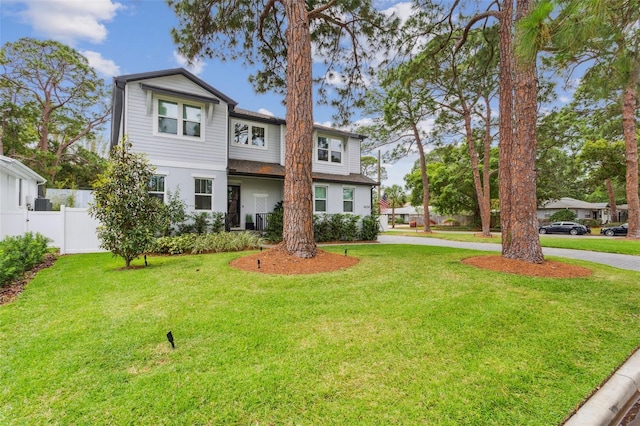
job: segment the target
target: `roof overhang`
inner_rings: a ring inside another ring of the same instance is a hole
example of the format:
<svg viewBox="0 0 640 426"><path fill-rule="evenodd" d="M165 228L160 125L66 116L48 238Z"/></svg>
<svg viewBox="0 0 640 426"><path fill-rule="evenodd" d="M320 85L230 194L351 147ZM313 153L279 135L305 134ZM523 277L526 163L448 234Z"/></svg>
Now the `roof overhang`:
<svg viewBox="0 0 640 426"><path fill-rule="evenodd" d="M46 179L41 176L31 169L17 160L12 158L0 155L0 167L4 170L9 174L18 178L31 180L36 182L39 185L46 183Z"/></svg>

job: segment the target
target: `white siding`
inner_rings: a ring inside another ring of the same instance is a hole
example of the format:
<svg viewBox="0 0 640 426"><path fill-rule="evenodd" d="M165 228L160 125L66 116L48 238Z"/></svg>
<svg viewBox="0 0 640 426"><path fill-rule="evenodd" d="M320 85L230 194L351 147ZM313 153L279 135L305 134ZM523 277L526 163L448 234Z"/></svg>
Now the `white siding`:
<svg viewBox="0 0 640 426"><path fill-rule="evenodd" d="M178 160L182 163L192 164L196 167L203 167L215 169L226 169L226 154L228 111L228 105L222 101L213 106L213 114L210 120L208 116L208 105L196 101L186 100L190 104L203 106L203 125L201 130L204 135L203 140L191 139L168 135L154 135L155 114L157 107L157 99L180 100L180 98L153 94L152 99L152 113L148 111L148 94L140 87L140 83L210 97L214 96L181 75L174 76L129 83L126 88L125 132L133 146L133 150L137 152L144 152L152 164Z"/></svg>
<svg viewBox="0 0 640 426"><path fill-rule="evenodd" d="M280 153L281 139L280 126L278 125L249 121L251 120L231 118L230 122L228 140L229 138L229 158L233 159L246 160L275 163L280 163ZM236 121L251 124L266 128L267 149L262 149L250 146L239 145L234 143L234 127L233 125Z"/></svg>
<svg viewBox="0 0 640 426"><path fill-rule="evenodd" d="M186 206L188 211L195 211L195 178L212 179L213 187L212 212L227 212L227 180L226 171L217 171L206 169L195 169L189 168L161 166L156 169L155 174L165 176L165 202L167 199L166 195L168 191L174 193L179 189L180 195ZM199 213L204 210L198 210Z"/></svg>
<svg viewBox="0 0 640 426"><path fill-rule="evenodd" d="M314 186L324 186L328 187L327 196L327 212L323 212L329 214L344 213L343 208L343 188L346 187L354 188L354 209L353 214L363 216L371 215L371 188L368 186L359 186L348 184L334 183L314 182Z"/></svg>

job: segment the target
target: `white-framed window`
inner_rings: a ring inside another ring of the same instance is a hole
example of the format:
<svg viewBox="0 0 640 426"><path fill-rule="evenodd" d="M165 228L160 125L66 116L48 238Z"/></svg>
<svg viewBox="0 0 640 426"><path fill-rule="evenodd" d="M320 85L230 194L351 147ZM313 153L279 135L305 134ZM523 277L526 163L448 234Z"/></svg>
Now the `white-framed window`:
<svg viewBox="0 0 640 426"><path fill-rule="evenodd" d="M327 186L323 186L317 185L319 186L314 186L314 212L327 212L328 188Z"/></svg>
<svg viewBox="0 0 640 426"><path fill-rule="evenodd" d="M153 197L157 198L164 203L165 191L165 176L159 175L155 175L151 177L149 185L149 194Z"/></svg>
<svg viewBox="0 0 640 426"><path fill-rule="evenodd" d="M317 138L317 147L316 151L317 161L338 164L342 163L344 145L343 140L323 135L319 135Z"/></svg>
<svg viewBox="0 0 640 426"><path fill-rule="evenodd" d="M348 213L353 213L354 211L354 200L355 188L351 187L343 187L343 212Z"/></svg>
<svg viewBox="0 0 640 426"><path fill-rule="evenodd" d="M194 205L196 210L212 210L213 184L213 180L205 178L195 178L194 183L195 181L195 201Z"/></svg>
<svg viewBox="0 0 640 426"><path fill-rule="evenodd" d="M267 127L252 123L241 121L232 121L232 128L233 133L232 138L232 142L237 145L263 149L267 149Z"/></svg>
<svg viewBox="0 0 640 426"><path fill-rule="evenodd" d="M198 105L190 102L185 103L175 100L161 99L157 99L157 133L161 134L172 135L183 137L201 139L203 127L202 125L203 109L202 105Z"/></svg>

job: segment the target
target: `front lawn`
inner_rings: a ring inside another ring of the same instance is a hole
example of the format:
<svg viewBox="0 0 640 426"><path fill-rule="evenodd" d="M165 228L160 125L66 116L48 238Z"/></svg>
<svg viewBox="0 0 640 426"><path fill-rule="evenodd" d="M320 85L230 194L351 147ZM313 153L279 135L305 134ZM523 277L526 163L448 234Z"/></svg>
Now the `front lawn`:
<svg viewBox="0 0 640 426"><path fill-rule="evenodd" d="M307 276L269 276L232 269L227 263L244 253L224 253L192 256L150 257L150 267L123 271L122 260L103 254L62 256L52 268L41 271L16 301L0 308L0 379L0 423L7 424L334 424L525 425L558 424L640 344L640 274L576 261L593 269L592 277L576 279L531 278L476 269L461 263L459 259L483 253L441 247L388 245L349 245L349 255L360 257L360 262L348 270ZM177 347L172 350L165 336L171 330ZM344 247L334 246L323 249L343 253Z"/></svg>

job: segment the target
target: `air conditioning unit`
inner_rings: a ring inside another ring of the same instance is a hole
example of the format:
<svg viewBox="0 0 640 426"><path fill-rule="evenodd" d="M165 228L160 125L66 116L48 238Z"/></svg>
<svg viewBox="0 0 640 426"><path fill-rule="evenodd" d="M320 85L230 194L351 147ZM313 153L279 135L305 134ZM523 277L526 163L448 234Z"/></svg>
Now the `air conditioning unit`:
<svg viewBox="0 0 640 426"><path fill-rule="evenodd" d="M35 201L35 211L51 211L52 209L52 205L50 200L45 198L36 198Z"/></svg>

